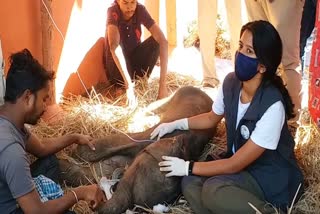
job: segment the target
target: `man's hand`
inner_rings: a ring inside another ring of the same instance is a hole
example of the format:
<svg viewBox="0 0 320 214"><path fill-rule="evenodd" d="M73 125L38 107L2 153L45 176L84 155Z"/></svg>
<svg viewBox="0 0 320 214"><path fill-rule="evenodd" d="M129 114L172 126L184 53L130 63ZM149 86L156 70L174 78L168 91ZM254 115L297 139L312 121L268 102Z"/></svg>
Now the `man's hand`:
<svg viewBox="0 0 320 214"><path fill-rule="evenodd" d="M176 157L166 156L162 156L162 159L165 161L159 162L160 170L161 171L168 172L170 172L165 175L166 177L175 176L186 176L188 175L189 161L185 161L182 159Z"/></svg>
<svg viewBox="0 0 320 214"><path fill-rule="evenodd" d="M76 138L76 141L73 143L80 145L88 145L92 150L96 150L95 149L93 138L87 135L78 134L74 134Z"/></svg>
<svg viewBox="0 0 320 214"><path fill-rule="evenodd" d="M157 100L162 99L168 96L168 91L166 87L165 86L163 87L159 87L158 95Z"/></svg>
<svg viewBox="0 0 320 214"><path fill-rule="evenodd" d="M94 184L93 185L83 186L76 188L77 192L80 195L78 196L80 200L84 200L88 202L90 207L90 208L95 209L101 202L105 202L107 201L105 195L98 185Z"/></svg>
<svg viewBox="0 0 320 214"><path fill-rule="evenodd" d="M136 107L137 105L137 100L134 93L134 86L131 86L129 85L126 91L127 99L127 105L130 107Z"/></svg>

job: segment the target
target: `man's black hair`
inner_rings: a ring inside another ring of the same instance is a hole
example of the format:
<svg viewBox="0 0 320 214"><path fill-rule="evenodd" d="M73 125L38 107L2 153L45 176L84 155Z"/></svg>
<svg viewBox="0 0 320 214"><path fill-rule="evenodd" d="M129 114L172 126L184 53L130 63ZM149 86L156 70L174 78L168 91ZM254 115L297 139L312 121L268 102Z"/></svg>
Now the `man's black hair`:
<svg viewBox="0 0 320 214"><path fill-rule="evenodd" d="M53 80L54 78L53 72L48 72L32 55L28 49L21 50L23 51L15 53L10 56L10 66L6 80L6 88L4 100L7 102L15 103L18 98L26 91L24 90L29 90L33 93L35 93L43 88L45 88L49 81Z"/></svg>

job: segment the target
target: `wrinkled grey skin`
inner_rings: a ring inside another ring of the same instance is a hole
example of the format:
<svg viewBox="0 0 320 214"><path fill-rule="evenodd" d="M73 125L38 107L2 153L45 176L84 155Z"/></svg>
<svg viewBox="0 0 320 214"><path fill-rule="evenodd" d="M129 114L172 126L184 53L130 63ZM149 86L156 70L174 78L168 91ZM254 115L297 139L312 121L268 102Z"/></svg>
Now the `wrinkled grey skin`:
<svg viewBox="0 0 320 214"><path fill-rule="evenodd" d="M156 204L166 202L171 203L180 193L180 177L174 177L166 178L165 173L160 172L158 164L160 162L163 155L174 156L187 160L196 160L200 157L205 145L209 142L213 135L214 130L199 131L201 130L192 130L188 131L176 131L165 136L160 140L156 142L151 141L142 143L134 142L124 135L120 134L111 135L95 141L96 151L92 151L86 146L78 146L74 154L89 162L95 162L103 160L102 165L95 163L95 168L102 168L111 172L116 168L120 168L127 165L129 166L125 171L123 176L119 182L112 198L98 208L98 213L111 214L119 214L130 208L135 204L152 207ZM159 108L154 111L160 115L161 122L169 122L178 119L192 116L210 111L212 107L212 99L199 89L192 87L183 87L176 92L170 99ZM79 185L79 183L85 183L86 179L82 179L85 174L87 178L92 177L87 169L73 166L68 166L68 163L64 163L64 168L66 172L64 179L68 180L74 185ZM144 140L150 138L150 134L157 125L143 132L130 134L128 135L137 140Z"/></svg>

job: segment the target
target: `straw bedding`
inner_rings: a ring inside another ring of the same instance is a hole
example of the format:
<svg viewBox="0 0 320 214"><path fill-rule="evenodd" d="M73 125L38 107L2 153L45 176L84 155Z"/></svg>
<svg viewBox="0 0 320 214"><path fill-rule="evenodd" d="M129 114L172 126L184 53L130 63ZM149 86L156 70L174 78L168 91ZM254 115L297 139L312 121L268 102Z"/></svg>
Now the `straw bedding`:
<svg viewBox="0 0 320 214"><path fill-rule="evenodd" d="M90 96L86 98L82 96L71 96L65 99L61 106L63 110L57 113L51 118L45 122L41 120L38 125L32 127L32 131L40 137L54 137L72 133L78 133L87 134L95 138L103 137L110 134L115 133L119 130L126 132L134 132L141 131L157 123L158 119L155 115L151 115L146 109L147 105L156 100L158 85L158 80L152 80L149 82L143 78L137 81L136 90L138 101L138 105L134 110L124 106L125 100L125 95L120 96L115 102L92 89ZM296 129L296 154L300 165L303 170L305 177L305 187L306 191L303 197L293 208L292 213L319 213L320 207L320 160L319 156L320 152L320 148L318 144L319 135L319 131L315 125L311 123L306 110L304 110L302 121L304 122ZM169 72L167 86L172 93L180 87L189 85L200 86L200 82L188 77ZM216 156L223 151L225 147L226 135L223 122L218 126L216 136L213 140L214 144L210 144L205 153L210 153ZM183 197L170 206L170 213L178 214L183 213L193 213ZM78 213L89 214L93 213L89 208L85 202L80 202L72 208ZM77 162L67 155L71 148L67 148L57 155L61 158L65 158L87 167L92 167L87 163L81 163ZM136 206L133 211L136 213L153 213L150 208ZM97 173L96 170L91 170L97 180L101 179L97 176L104 172Z"/></svg>

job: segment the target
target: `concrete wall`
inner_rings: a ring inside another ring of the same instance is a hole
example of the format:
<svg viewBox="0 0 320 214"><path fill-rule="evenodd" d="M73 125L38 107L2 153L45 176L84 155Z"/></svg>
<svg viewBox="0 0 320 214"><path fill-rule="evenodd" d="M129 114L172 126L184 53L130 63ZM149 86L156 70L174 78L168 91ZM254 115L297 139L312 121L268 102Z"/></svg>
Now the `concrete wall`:
<svg viewBox="0 0 320 214"><path fill-rule="evenodd" d="M56 79L55 83L57 100L62 96L70 93L77 94L82 94L85 90L78 76L80 76L87 89L94 85L99 81L105 81L106 79L102 62L106 16L106 11L108 6L113 0L79 0L57 1L47 0L51 8L51 14L57 26L61 32L62 36L50 20L47 24L51 24L51 41L53 69L56 73ZM42 1L28 0L13 0L9 1L5 0L0 0L0 12L1 16L0 23L0 36L2 43L3 54L6 61L6 73L9 65L8 58L13 53L28 48L41 64L43 62L42 47L41 6L43 7Z"/></svg>
<svg viewBox="0 0 320 214"><path fill-rule="evenodd" d="M103 66L103 59L104 37L106 25L106 12L108 7L114 0L41 0L37 1L33 0L0 0L0 12L1 16L0 23L0 36L2 43L3 54L6 61L6 72L9 68L8 58L12 53L28 48L34 56L42 63L46 64L44 47L42 39L43 37L43 15L47 13L42 2L48 4L52 16L56 25L56 27L51 20L47 19L48 29L48 36L50 43L50 59L52 63L52 70L56 71L55 90L56 101L60 100L61 95L76 94L81 94L85 93L85 88L90 88L99 82L105 82L106 78ZM183 28L176 25L186 25L186 23L182 24L181 20L186 18L185 15L196 18L194 14L186 13L180 14L176 12L176 5L184 8L185 13L187 7L193 11L197 10L195 7L196 1L174 0L139 0L140 3L145 4L152 16L160 26L167 37L169 44L173 48L181 43L182 39L181 31L185 31L186 26ZM149 34L145 34L145 39Z"/></svg>
<svg viewBox="0 0 320 214"><path fill-rule="evenodd" d="M0 35L2 43L2 47L4 58L6 61L6 65L8 65L8 58L11 53L18 51L24 48L28 48L34 55L40 61L42 61L41 46L41 36L40 13L40 1L24 0L25 1L16 0L12 0L8 1L4 0L0 0L0 12L1 16L0 21Z"/></svg>

